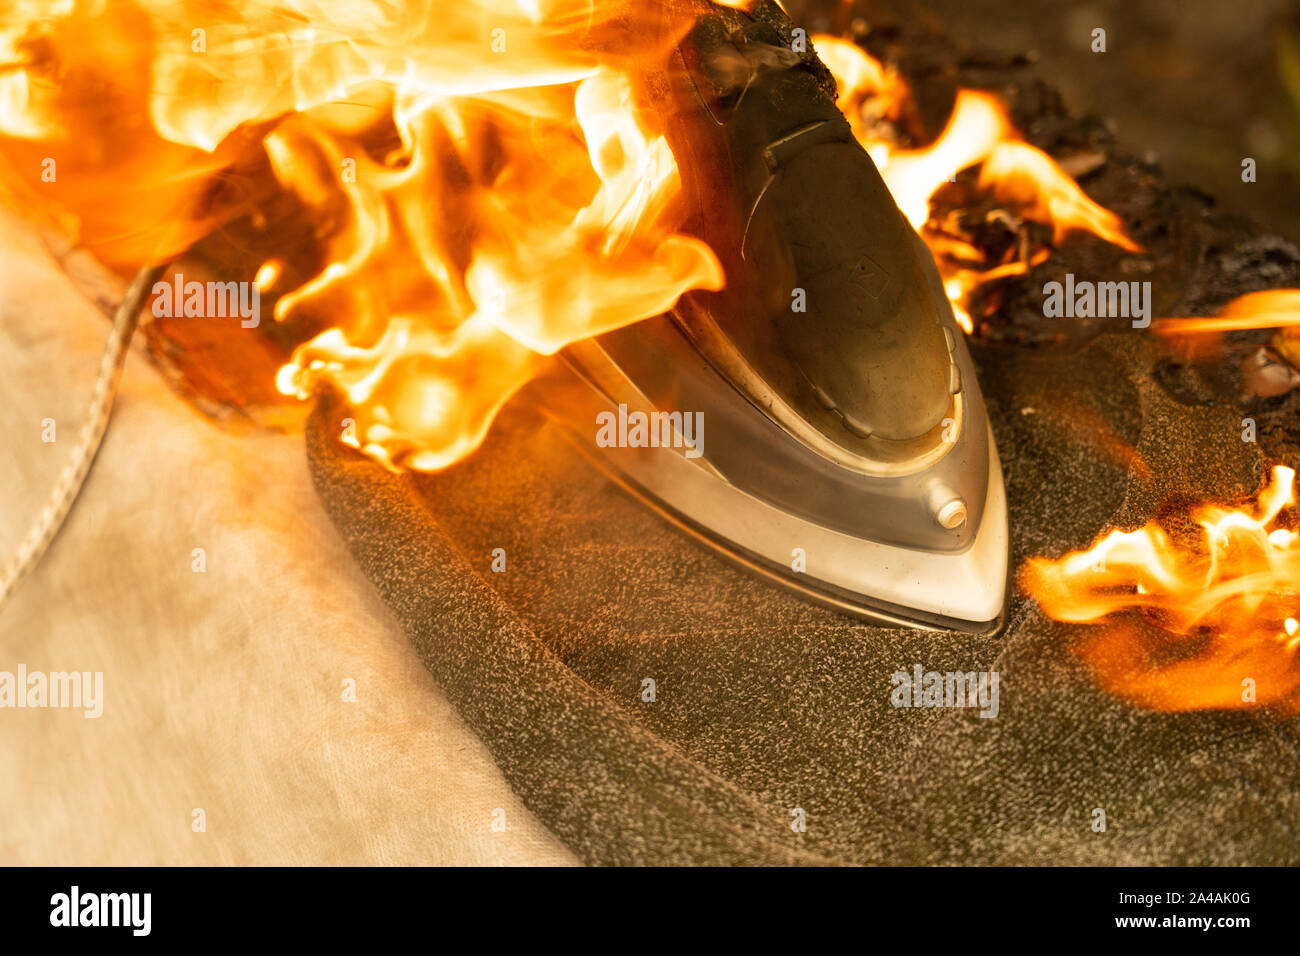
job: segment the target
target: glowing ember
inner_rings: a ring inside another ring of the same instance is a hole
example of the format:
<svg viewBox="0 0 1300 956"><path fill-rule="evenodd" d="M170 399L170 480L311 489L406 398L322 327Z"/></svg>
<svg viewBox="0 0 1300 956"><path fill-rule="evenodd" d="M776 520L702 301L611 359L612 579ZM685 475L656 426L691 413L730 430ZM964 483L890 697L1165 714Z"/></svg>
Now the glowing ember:
<svg viewBox="0 0 1300 956"><path fill-rule="evenodd" d="M946 127L933 143L921 149L900 149L881 119L896 120L910 95L906 84L855 44L826 34L813 37L816 50L838 81L840 106L860 142L873 158L898 205L932 250L959 323L969 332L974 328L967 310L970 293L985 282L1023 273L1041 258L1004 262L989 267L980 251L965 243L960 246L931 219L932 199L941 187L964 169L980 165L979 186L1015 208L1024 219L1051 226L1055 243L1074 230L1086 231L1132 252L1142 248L1126 236L1117 216L1093 202L1051 158L1033 146L1018 140L1004 105L992 94L960 89Z"/></svg>
<svg viewBox="0 0 1300 956"><path fill-rule="evenodd" d="M1107 688L1153 709L1175 711L1273 704L1290 711L1300 706L1300 665L1296 653L1300 645L1300 533L1294 530L1295 471L1279 464L1251 507L1235 508L1202 503L1188 515L1199 531L1191 536L1174 538L1154 521L1133 532L1112 531L1088 549L1056 560L1032 558L1022 571L1021 584L1051 617L1064 621L1102 625L1103 631L1083 648L1083 654ZM1140 611L1154 632L1164 636L1152 647L1128 612Z"/></svg>
<svg viewBox="0 0 1300 956"><path fill-rule="evenodd" d="M634 97L634 72L661 60L690 25L692 16L635 0L491 0L397 5L371 0L327 4L298 0L273 4L140 0L118 4L24 3L0 25L0 181L9 197L28 208L60 207L67 227L105 261L125 268L173 257L226 220L260 212L258 198L288 191L307 209L324 256L315 275L286 286L283 263L268 260L255 274L258 289L278 291L277 320L307 316L333 326L300 347L278 378L281 391L305 397L323 384L340 389L351 403L353 442L389 467L443 468L480 443L494 414L548 356L569 342L662 313L688 288L720 289L724 278L715 256L701 241L676 233L672 210L680 179L670 148ZM45 156L56 157L57 178L41 179Z"/></svg>

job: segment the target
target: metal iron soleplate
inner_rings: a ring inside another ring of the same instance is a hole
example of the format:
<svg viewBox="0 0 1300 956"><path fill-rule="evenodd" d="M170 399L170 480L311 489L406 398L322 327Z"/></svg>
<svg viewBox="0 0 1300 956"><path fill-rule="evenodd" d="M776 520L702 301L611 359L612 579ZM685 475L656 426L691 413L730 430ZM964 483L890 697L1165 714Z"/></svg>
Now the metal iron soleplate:
<svg viewBox="0 0 1300 956"><path fill-rule="evenodd" d="M687 459L680 448L599 448L593 441L598 413L617 412L619 403L644 410L657 407L625 375L596 341L573 348L565 363L557 363L556 374L534 384L538 405L572 437L574 444L618 484L683 529L731 559L811 599L847 613L890 625L993 634L1002 627L1008 580L1008 519L1002 472L990 428L980 408L979 423L988 448L982 507L971 509L978 523L963 547L942 549L890 544L814 521L739 487L709 462L708 452L701 458ZM793 571L793 549L804 549L805 570ZM754 446L753 454L763 455L763 446Z"/></svg>
<svg viewBox="0 0 1300 956"><path fill-rule="evenodd" d="M628 455L628 449L601 450L580 439L577 443L615 482L694 537L747 568L824 605L873 621L891 625L992 635L1002 629L1008 577L1008 533L1006 499L1000 464L990 435L992 454L983 519L970 547L959 553L914 551L859 538L817 525L774 507L738 489L717 474L669 449L649 449L647 454ZM793 549L802 548L806 556L806 571L793 571Z"/></svg>

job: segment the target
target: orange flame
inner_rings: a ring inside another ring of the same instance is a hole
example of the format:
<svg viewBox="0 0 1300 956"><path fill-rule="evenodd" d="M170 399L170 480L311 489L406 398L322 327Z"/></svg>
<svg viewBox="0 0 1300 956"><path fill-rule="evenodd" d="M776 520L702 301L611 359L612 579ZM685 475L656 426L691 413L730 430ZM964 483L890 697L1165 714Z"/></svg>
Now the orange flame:
<svg viewBox="0 0 1300 956"><path fill-rule="evenodd" d="M737 9L750 10L759 0L713 0L720 5ZM783 11L785 9L784 4L779 0L774 0Z"/></svg>
<svg viewBox="0 0 1300 956"><path fill-rule="evenodd" d="M1056 559L1032 558L1022 570L1021 583L1049 616L1062 621L1094 624L1137 610L1164 637L1153 652L1132 622L1111 625L1084 648L1084 655L1107 688L1151 708L1168 711L1238 708L1268 703L1290 711L1300 707L1300 665L1295 654L1300 644L1300 534L1294 529L1295 471L1279 464L1248 509L1201 503L1188 515L1200 533L1189 540L1174 539L1155 521L1133 532L1113 530L1088 549ZM1152 660L1163 654L1173 662Z"/></svg>
<svg viewBox="0 0 1300 956"><path fill-rule="evenodd" d="M385 464L431 470L452 464L479 444L497 410L537 371L541 360L570 342L664 312L690 287L720 288L724 279L715 256L701 241L673 233L662 218L679 189L678 172L665 140L647 133L635 111L626 76L602 67L580 82L563 102L546 139L538 140L546 116L475 115L466 106L446 104L412 119L417 159L398 172L366 171L375 192L352 195L353 220L366 226L333 252L334 263L313 281L279 302L277 313L360 291L377 297L367 310L385 320L380 339L358 348L337 328L304 345L280 374L281 391L307 396L323 380L342 388L356 414L360 447ZM453 245L434 246L449 228L432 222L421 197L437 196L439 185L454 181L456 164L473 165L472 148L484 140L486 120L517 164L480 183L458 183L454 203L464 217L453 228L477 233L467 267L456 269ZM374 281L410 252L403 239L412 239L422 267L442 295L441 311L390 315L386 289ZM271 148L272 161L293 164L302 150ZM452 125L461 135L436 150L431 139ZM301 181L301 172L290 166L281 177L287 184ZM569 129L575 122L583 135L577 140Z"/></svg>
<svg viewBox="0 0 1300 956"><path fill-rule="evenodd" d="M1217 317L1172 318L1158 319L1154 325L1156 329L1167 334L1218 332L1267 328L1284 328L1300 326L1300 289L1280 289L1252 293L1238 297L1222 307Z"/></svg>
<svg viewBox="0 0 1300 956"><path fill-rule="evenodd" d="M865 53L853 42L828 35L814 35L813 40L818 56L837 80L837 106L849 122L855 136L869 152L878 166L888 159L891 146L886 142L873 137L880 118L898 120L902 109L912 96L907 83L894 69L886 67Z"/></svg>
<svg viewBox="0 0 1300 956"><path fill-rule="evenodd" d="M269 196L290 194L309 212L320 261L305 278L276 259L256 269L256 286L277 295L274 317L323 330L298 348L276 382L283 393L305 397L323 384L343 391L353 408L348 439L390 468L441 469L475 449L503 403L564 344L663 312L690 288L718 289L724 281L717 259L705 245L676 231L677 167L666 142L634 95L633 74L666 54L691 23L692 11L641 0L482 0L394 5L379 0L254 2L17 0L0 29L0 192L26 209L57 210L58 222L109 264L124 268L174 257L221 224L263 211ZM962 91L946 131L927 149L904 150L874 135L879 119L897 120L910 95L906 82L847 42L821 36L815 39L841 80L840 104L910 219L923 227L934 192L958 170L983 162L982 184L1061 235L1082 228L1134 249L1112 215L1094 204L1044 155L1016 140L1003 106L987 94ZM926 229L959 316L971 328L964 304L973 288L1041 262L1040 252L990 264L975 247Z"/></svg>
<svg viewBox="0 0 1300 956"><path fill-rule="evenodd" d="M349 437L388 467L442 468L474 450L500 406L565 344L664 312L689 288L721 288L721 266L706 244L676 232L673 203L681 184L668 144L636 100L632 74L665 54L690 24L690 17L641 0L470 0L392 5L381 0L194 3L152 0L104 4L24 1L0 29L0 180L13 201L64 210L63 224L106 261L124 266L173 257L220 223L257 207L260 195L288 192L309 210L324 256L316 274L287 288L281 264L267 262L257 272L257 288L277 289L276 319L323 316L333 326L299 347L277 380L281 391L305 397L322 383L341 389L353 407ZM55 183L40 180L40 157L59 151Z"/></svg>
<svg viewBox="0 0 1300 956"><path fill-rule="evenodd" d="M1142 252L1142 248L1125 234L1117 216L1092 201L1072 179L1045 153L1029 144L1017 141L998 143L985 159L980 174L980 187L991 188L999 200L1016 204L1027 219L1054 227L1054 242L1059 243L1073 229L1091 233L1130 252Z"/></svg>
<svg viewBox="0 0 1300 956"><path fill-rule="evenodd" d="M881 118L896 120L911 94L904 82L853 43L826 34L812 37L817 51L836 79L839 87L838 103L860 142L871 155L901 210L932 249L959 322L969 333L974 327L967 308L971 292L988 281L1022 273L1042 259L1005 263L984 271L963 266L958 258L982 258L982 254L968 244L956 258L952 240L931 223L933 196L961 170L980 165L979 187L991 191L997 199L1014 206L1024 219L1051 226L1057 244L1074 229L1088 232L1129 251L1142 251L1125 233L1117 216L1092 201L1046 153L1018 139L1004 104L990 93L960 89L945 129L928 147L904 150L882 131Z"/></svg>

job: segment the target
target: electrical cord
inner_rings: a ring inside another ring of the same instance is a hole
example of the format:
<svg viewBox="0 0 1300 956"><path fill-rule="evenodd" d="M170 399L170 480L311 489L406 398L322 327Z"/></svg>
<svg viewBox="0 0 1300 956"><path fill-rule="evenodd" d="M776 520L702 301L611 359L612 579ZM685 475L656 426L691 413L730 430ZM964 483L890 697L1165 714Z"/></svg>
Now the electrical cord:
<svg viewBox="0 0 1300 956"><path fill-rule="evenodd" d="M138 321L139 314L152 287L164 270L165 265L144 267L135 276L116 311L92 393L88 417L81 429L71 459L62 470L44 507L0 575L0 609L22 580L38 563L61 528L83 486L106 432L121 374Z"/></svg>

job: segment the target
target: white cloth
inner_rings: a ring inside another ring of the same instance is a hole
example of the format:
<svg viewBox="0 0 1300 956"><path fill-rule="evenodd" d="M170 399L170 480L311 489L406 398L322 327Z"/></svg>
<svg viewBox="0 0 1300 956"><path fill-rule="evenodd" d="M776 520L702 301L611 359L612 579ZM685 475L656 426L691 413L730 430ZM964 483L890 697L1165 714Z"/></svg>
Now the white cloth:
<svg viewBox="0 0 1300 956"><path fill-rule="evenodd" d="M43 561L0 612L0 671L103 671L103 716L89 720L78 710L0 708L0 863L53 865L172 864L568 864L575 857L529 813L431 679L337 537L311 486L300 436L223 432L176 397L136 349L129 358L106 441L79 501ZM68 280L37 238L8 212L0 209L0 435L0 465L5 491L0 508L0 561L5 561L38 510L76 441L109 323ZM42 442L42 419L55 419L56 442ZM195 548L204 549L206 572L192 571ZM356 703L343 700L348 679L355 681ZM197 809L203 810L205 831L194 832Z"/></svg>

